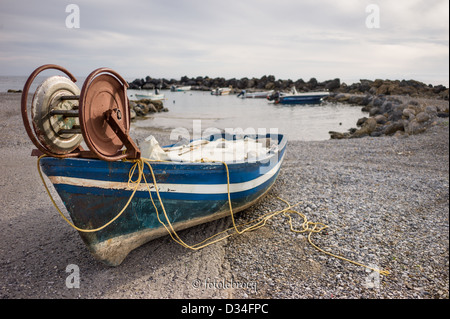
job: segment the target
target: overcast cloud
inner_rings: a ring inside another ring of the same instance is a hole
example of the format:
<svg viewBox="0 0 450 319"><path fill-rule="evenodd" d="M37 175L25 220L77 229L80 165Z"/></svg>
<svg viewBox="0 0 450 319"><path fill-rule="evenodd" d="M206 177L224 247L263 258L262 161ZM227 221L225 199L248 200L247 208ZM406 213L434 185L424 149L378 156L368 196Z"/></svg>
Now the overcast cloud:
<svg viewBox="0 0 450 319"><path fill-rule="evenodd" d="M257 77L270 74L282 79L316 78L321 81L338 77L349 82L361 79L415 79L428 83L449 85L449 0L339 0L281 0L273 1L260 0L220 1L214 0L114 1L36 1L0 0L0 75L27 75L39 65L49 63L60 64L77 76L85 76L98 67L105 66L112 68L128 79L147 76L173 78L203 76L232 78ZM66 6L73 3L80 7L80 28L66 28ZM380 27L371 29L366 27L366 6L376 4L380 10Z"/></svg>

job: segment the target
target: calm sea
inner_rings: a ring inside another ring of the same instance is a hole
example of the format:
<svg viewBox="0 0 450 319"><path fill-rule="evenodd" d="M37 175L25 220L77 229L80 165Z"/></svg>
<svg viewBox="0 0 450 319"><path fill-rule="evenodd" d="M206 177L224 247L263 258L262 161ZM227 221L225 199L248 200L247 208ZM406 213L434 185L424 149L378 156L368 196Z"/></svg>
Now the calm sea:
<svg viewBox="0 0 450 319"><path fill-rule="evenodd" d="M154 114L147 119L135 122L135 126L159 128L170 131L177 128L185 128L191 133L195 128L198 132L198 125L193 122L201 119L201 132L209 128L230 129L236 132L240 129L246 132L265 132L269 133L274 130L287 135L290 140L316 141L330 139L328 131L337 131L344 132L355 126L358 119L367 114L362 112L360 107L325 102L319 105L292 105L288 106L271 104L265 99L244 99L238 98L234 95L222 96L214 96L207 92L192 91L186 92L172 92L163 90L165 97L164 106L168 108L170 112ZM133 94L137 91L129 90L130 99L133 99Z"/></svg>
<svg viewBox="0 0 450 319"><path fill-rule="evenodd" d="M175 129L187 129L190 133L194 130L202 132L209 128L228 129L237 131L241 129L246 132L269 132L277 131L282 134L286 134L290 140L316 141L329 139L328 131L346 131L350 128L355 127L358 119L367 114L362 112L360 107L325 102L320 105L297 105L287 106L270 104L266 99L244 99L238 98L234 95L222 96L214 96L207 92L194 91L182 92L173 92L162 90L165 95L164 106L168 108L170 112L153 114L146 119L133 122L134 126L144 128L154 128L170 132ZM17 76L1 76L0 81L0 92L5 92L9 89L22 90L27 77ZM39 83L47 77L38 77L29 91L34 92ZM128 90L129 99L133 100L136 91ZM85 79L79 78L77 83L80 87Z"/></svg>

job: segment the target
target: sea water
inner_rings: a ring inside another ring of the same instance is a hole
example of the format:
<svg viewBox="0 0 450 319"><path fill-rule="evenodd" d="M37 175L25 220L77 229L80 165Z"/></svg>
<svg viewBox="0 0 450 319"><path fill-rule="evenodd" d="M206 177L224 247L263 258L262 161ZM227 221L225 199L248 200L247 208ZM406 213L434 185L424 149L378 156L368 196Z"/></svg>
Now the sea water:
<svg viewBox="0 0 450 319"><path fill-rule="evenodd" d="M351 128L356 127L357 120L368 114L361 111L361 107L335 103L322 102L321 104L307 105L283 105L270 103L267 99L242 99L233 94L222 96L213 96L207 91L172 92L165 90L159 91L165 95L164 106L168 108L169 112L152 114L143 120L136 121L134 125L142 128L149 127L168 131L172 131L181 128L192 132L196 126L201 125L201 131L211 128L233 132L261 132L285 134L290 140L316 141L330 139L329 131L335 131L344 132ZM129 90L128 93L131 100L135 99L134 94L139 91Z"/></svg>
<svg viewBox="0 0 450 319"><path fill-rule="evenodd" d="M228 129L238 133L240 129L245 132L261 132L285 134L291 140L316 141L330 139L328 131L335 131L344 132L351 128L356 127L357 120L368 114L361 111L361 107L342 104L325 102L313 105L276 105L265 99L242 99L233 94L222 96L214 96L207 91L172 92L168 90L160 90L165 95L164 106L170 111L148 115L145 119L133 122L131 126L162 130L168 132L181 128L192 132L195 125L201 125L201 131L211 128L222 130ZM19 76L0 76L0 92L5 92L9 89L22 90L27 77ZM47 77L38 75L30 89L30 95L34 92L39 84ZM135 100L136 90L128 90L129 100ZM81 88L85 78L78 78L77 85Z"/></svg>

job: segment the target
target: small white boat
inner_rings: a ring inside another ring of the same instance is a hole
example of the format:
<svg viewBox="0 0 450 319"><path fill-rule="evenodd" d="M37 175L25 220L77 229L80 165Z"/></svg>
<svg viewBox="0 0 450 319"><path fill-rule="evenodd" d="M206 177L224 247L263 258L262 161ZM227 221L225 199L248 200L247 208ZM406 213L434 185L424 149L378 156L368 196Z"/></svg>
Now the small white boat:
<svg viewBox="0 0 450 319"><path fill-rule="evenodd" d="M231 91L231 88L226 87L224 88L217 88L211 91L211 95L215 95L219 96L224 95L229 95Z"/></svg>
<svg viewBox="0 0 450 319"><path fill-rule="evenodd" d="M135 94L136 99L139 100L143 99L158 100L162 100L166 97L165 96L164 94L146 93L137 93L139 94Z"/></svg>
<svg viewBox="0 0 450 319"><path fill-rule="evenodd" d="M180 92L189 91L191 90L191 86L177 86L173 85L171 88L171 91L174 92Z"/></svg>
<svg viewBox="0 0 450 319"><path fill-rule="evenodd" d="M161 94L159 90L159 88L155 88L154 92L152 92L145 90L139 91L139 93L135 93L135 96L137 100L145 99L156 100L162 100L165 98L164 94Z"/></svg>
<svg viewBox="0 0 450 319"><path fill-rule="evenodd" d="M259 92L247 92L246 90L242 90L237 96L237 97L246 98L267 98L271 95L272 95L274 91L273 90L269 91Z"/></svg>

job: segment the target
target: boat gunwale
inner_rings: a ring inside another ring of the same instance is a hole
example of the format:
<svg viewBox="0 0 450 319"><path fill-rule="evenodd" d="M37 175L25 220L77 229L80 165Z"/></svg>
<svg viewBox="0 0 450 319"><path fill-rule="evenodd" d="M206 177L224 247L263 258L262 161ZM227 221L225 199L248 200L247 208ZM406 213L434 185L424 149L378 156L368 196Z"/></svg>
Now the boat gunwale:
<svg viewBox="0 0 450 319"><path fill-rule="evenodd" d="M238 160L230 162L222 161L207 161L201 162L179 161L159 161L147 160L152 166L157 165L158 168L161 168L165 166L169 167L172 165L178 168L178 166L184 167L188 168L192 166L216 166L222 168L224 164L222 163L226 163L228 167L232 169L239 165L246 164L264 165L265 163L270 162L271 158L280 154L284 152L287 141L287 137L282 134L269 134L263 135L258 135L258 138L267 138L276 136L278 141L277 145L278 147L277 152L270 152L267 156L250 160ZM46 157L41 160L51 159L67 161L73 163L79 162L80 164L84 162L108 163L104 161L97 159L75 158L60 159L58 158ZM115 161L109 163L115 163L113 164L122 163L127 163L131 165L134 163L131 161L127 162L121 161ZM215 135L211 135L210 137L192 140L190 142L201 140L208 140L208 138ZM164 146L161 148L168 148L176 146L176 143L169 145Z"/></svg>

